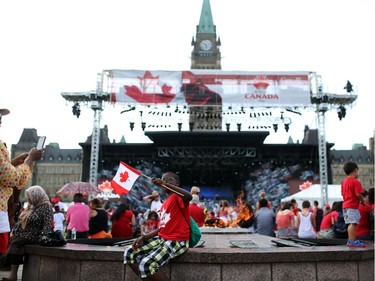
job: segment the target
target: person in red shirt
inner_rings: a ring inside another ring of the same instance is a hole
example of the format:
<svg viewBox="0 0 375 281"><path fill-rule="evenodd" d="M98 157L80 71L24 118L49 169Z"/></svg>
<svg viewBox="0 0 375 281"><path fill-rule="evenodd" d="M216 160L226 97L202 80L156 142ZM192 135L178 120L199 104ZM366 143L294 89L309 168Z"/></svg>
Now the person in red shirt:
<svg viewBox="0 0 375 281"><path fill-rule="evenodd" d="M358 224L360 220L360 213L358 209L360 203L365 207L366 203L362 194L364 191L360 182L358 179L359 175L359 169L357 163L350 161L345 163L343 169L347 177L343 181L341 187L341 193L343 197L343 211L345 223L349 224L348 229L348 236L347 247L365 247L367 245L356 239L356 229Z"/></svg>
<svg viewBox="0 0 375 281"><path fill-rule="evenodd" d="M145 235L148 233L153 231L159 227L160 222L159 218L158 213L154 211L150 211L147 216L147 221L144 222L141 226L141 235Z"/></svg>
<svg viewBox="0 0 375 281"><path fill-rule="evenodd" d="M127 248L124 253L124 263L129 265L133 271L143 279L152 280L169 280L160 270L161 266L165 265L172 259L185 253L189 249L190 229L190 224L189 203L192 199L192 195L184 189L179 187L180 183L178 174L167 172L163 174L161 179L157 178L152 178L152 183L164 189L168 195L160 209L160 223L159 228L145 235L142 235L135 240L132 245Z"/></svg>
<svg viewBox="0 0 375 281"><path fill-rule="evenodd" d="M124 203L121 203L111 217L110 220L112 222L112 226L111 231L112 237L127 238L132 238L134 233L133 232L133 228L131 228L136 226L136 222L134 213L133 212L129 210L128 204Z"/></svg>
<svg viewBox="0 0 375 281"><path fill-rule="evenodd" d="M374 237L371 234L372 227L371 222L371 214L373 214L374 210L374 188L370 188L369 191L365 191L364 195L365 197L366 204L365 206L359 205L359 209L360 215L361 215L360 220L357 226L356 233L357 238L365 240L373 240Z"/></svg>
<svg viewBox="0 0 375 281"><path fill-rule="evenodd" d="M342 201L338 201L340 202L334 202L332 205L332 209L326 213L323 217L320 229L320 238L324 239L335 238L335 234L333 228L332 230L332 225L337 221L339 214L339 209L342 213Z"/></svg>
<svg viewBox="0 0 375 281"><path fill-rule="evenodd" d="M296 217L298 213L302 211L301 210L298 206L298 204L295 199L291 199L291 202L293 206L293 212Z"/></svg>
<svg viewBox="0 0 375 281"><path fill-rule="evenodd" d="M194 194L192 199L190 202L189 210L190 212L190 216L192 217L199 227L202 227L205 221L206 216L202 207L198 206L199 200L199 196Z"/></svg>

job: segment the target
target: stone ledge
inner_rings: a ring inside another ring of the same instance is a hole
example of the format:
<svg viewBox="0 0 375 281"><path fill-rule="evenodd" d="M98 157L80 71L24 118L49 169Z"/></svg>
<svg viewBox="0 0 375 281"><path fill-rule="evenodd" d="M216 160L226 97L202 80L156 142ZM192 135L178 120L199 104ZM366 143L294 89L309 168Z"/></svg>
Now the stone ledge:
<svg viewBox="0 0 375 281"><path fill-rule="evenodd" d="M204 247L190 249L183 255L172 261L178 263L200 262L209 263L248 263L250 259L254 263L272 262L319 261L342 261L374 259L374 244L370 242L367 248L349 248L344 245L336 246L317 246L300 248L290 247L275 247L271 241L275 238L253 234L225 235L203 234L202 238L205 242ZM61 258L67 258L75 260L97 260L122 261L123 257L124 247L116 246L104 246L69 243L62 247L44 247L36 245L30 245L26 246L26 253ZM254 242L256 246L252 248L237 248L231 247L230 240L246 240Z"/></svg>
<svg viewBox="0 0 375 281"><path fill-rule="evenodd" d="M250 235L246 234L226 235L203 234L204 247L190 249L183 255L175 259L161 269L172 281L195 281L199 280L218 281L246 281L299 280L316 281L321 280L374 281L374 244L370 242L367 248L349 248L344 245L340 246L306 247L302 248L286 247L276 247L271 242L272 238L254 234ZM124 247L114 246L102 246L69 243L62 247L45 247L34 245L26 246L26 256L22 280L27 281L75 281L108 280L131 281L141 280L128 266L123 265L123 257ZM252 248L232 248L230 242L231 240L251 241Z"/></svg>

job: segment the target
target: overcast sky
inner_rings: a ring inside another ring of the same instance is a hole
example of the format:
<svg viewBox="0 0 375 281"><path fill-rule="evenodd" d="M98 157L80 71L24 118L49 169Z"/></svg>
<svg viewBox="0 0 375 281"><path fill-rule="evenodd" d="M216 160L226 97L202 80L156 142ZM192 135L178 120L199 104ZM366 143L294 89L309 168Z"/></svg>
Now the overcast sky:
<svg viewBox="0 0 375 281"><path fill-rule="evenodd" d="M84 142L91 133L93 125L93 111L84 105L79 119L72 115L72 104L65 101L60 92L90 91L96 88L96 74L105 69L174 70L190 70L191 40L198 24L203 0L150 0L60 1L15 1L0 1L0 67L1 87L0 108L6 107L11 110L11 115L4 117L0 130L0 138L10 144L17 143L24 128L36 128L39 135L47 136L47 143L56 142L63 148L79 148L78 142ZM347 110L346 118L340 121L334 109L326 113L326 141L335 144L334 149L351 149L353 143L362 143L368 147L370 137L374 136L375 120L373 85L374 81L375 51L375 1L371 0L265 0L261 1L243 0L210 0L216 30L221 39L222 70L271 71L313 71L322 75L325 91L332 93L344 93L343 87L348 79L354 86L359 99ZM110 140L119 141L123 135L128 142L144 141L139 124L132 134L129 128L130 114L119 114L127 105L106 105L99 124L108 126ZM302 116L289 113L292 123L288 133L281 129L275 134L272 130L265 143L286 143L289 136L295 141L302 141L304 125L316 129L316 113L302 110Z"/></svg>

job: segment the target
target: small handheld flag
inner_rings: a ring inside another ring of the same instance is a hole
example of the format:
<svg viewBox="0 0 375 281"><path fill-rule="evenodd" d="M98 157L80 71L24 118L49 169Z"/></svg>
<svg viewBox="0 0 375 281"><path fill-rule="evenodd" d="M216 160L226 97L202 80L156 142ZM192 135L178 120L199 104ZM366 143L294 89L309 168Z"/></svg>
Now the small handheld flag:
<svg viewBox="0 0 375 281"><path fill-rule="evenodd" d="M131 189L135 182L141 174L141 172L123 162L120 162L119 167L115 176L111 181L111 185L115 193L121 195L123 194L127 194Z"/></svg>

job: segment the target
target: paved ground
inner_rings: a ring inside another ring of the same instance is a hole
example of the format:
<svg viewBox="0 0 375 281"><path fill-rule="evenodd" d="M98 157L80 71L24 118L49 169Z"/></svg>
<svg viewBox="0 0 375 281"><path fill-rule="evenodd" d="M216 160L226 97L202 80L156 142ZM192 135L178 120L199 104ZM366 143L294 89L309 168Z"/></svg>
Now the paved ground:
<svg viewBox="0 0 375 281"><path fill-rule="evenodd" d="M1 271L0 269L0 279L1 281L3 277L8 277L10 273L9 271ZM19 268L17 277L19 278L17 280L21 281L22 279L22 273L23 267L22 264Z"/></svg>

